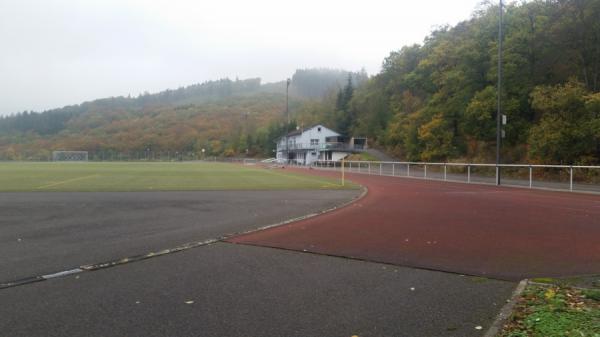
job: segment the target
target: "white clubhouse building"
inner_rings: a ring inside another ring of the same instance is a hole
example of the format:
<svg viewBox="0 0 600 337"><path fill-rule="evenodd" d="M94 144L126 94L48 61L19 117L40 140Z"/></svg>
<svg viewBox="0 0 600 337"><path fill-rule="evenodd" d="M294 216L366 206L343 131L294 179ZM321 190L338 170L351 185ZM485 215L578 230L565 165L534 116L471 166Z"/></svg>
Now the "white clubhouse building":
<svg viewBox="0 0 600 337"><path fill-rule="evenodd" d="M352 153L359 152L366 149L367 143L366 138L347 138L332 130L322 125L318 124L304 129L297 129L280 138L277 144L277 161L281 163L292 162L296 164L309 165L316 161L322 160L339 161Z"/></svg>

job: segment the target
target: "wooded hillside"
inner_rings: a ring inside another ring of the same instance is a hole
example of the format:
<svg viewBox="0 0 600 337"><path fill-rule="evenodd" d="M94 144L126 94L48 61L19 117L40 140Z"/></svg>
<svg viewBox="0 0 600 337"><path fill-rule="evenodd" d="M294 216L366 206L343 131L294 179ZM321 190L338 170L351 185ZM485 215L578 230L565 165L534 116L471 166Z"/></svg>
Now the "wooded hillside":
<svg viewBox="0 0 600 337"><path fill-rule="evenodd" d="M493 163L495 152L499 8L489 4L475 13L472 18L455 26L438 29L426 38L423 45L407 46L391 54L383 61L383 70L365 85L354 90L353 96L342 112L351 119L351 132L376 138L377 142L400 157L410 160L443 161L462 159ZM574 164L600 163L600 54L600 0L539 0L509 5L505 10L503 61L504 75L502 91L503 113L509 117L502 152L506 162L526 162ZM341 111L330 98L328 111Z"/></svg>
<svg viewBox="0 0 600 337"><path fill-rule="evenodd" d="M0 160L47 160L52 150L83 150L112 157L117 153L176 152L198 152L205 148L206 155L216 156L251 155L271 156L275 140L284 132L285 94L285 81L261 85L261 79L234 80L223 79L153 94L145 93L135 97L113 97L43 112L24 112L0 119ZM294 76L291 88L291 110L312 100L320 100L327 92L338 90L348 76L349 72L338 70L316 69L299 70ZM361 81L367 81L366 74L355 73L350 76ZM317 80L318 87L312 85Z"/></svg>

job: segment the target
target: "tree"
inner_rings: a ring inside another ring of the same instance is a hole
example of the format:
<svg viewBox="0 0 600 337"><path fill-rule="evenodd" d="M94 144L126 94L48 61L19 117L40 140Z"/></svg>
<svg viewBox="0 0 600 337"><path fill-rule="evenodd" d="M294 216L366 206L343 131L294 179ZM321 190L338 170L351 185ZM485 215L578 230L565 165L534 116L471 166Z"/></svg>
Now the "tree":
<svg viewBox="0 0 600 337"><path fill-rule="evenodd" d="M336 127L338 132L344 135L350 135L351 130L354 120L354 115L352 110L350 106L350 102L353 97L354 89L352 81L352 76L348 75L347 83L343 88L339 90L336 101L335 109Z"/></svg>
<svg viewBox="0 0 600 337"><path fill-rule="evenodd" d="M583 83L573 80L563 85L551 86L539 86L531 93L532 105L540 117L540 123L532 128L529 139L530 150L529 154L532 159L544 163L558 163L571 165L576 164L590 164L599 162L600 154L600 120L599 113L600 99L599 94L590 94Z"/></svg>

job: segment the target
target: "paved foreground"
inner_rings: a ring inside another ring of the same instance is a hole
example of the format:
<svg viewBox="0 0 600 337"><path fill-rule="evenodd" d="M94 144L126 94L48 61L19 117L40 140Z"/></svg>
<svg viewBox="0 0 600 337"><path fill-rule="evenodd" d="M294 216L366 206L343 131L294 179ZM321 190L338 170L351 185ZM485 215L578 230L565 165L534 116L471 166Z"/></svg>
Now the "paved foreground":
<svg viewBox="0 0 600 337"><path fill-rule="evenodd" d="M256 247L219 243L143 261L24 286L0 290L0 331L2 335L14 337L87 336L213 336L307 337L392 336L402 337L461 336L481 336L514 288L513 283L405 268L333 257Z"/></svg>
<svg viewBox="0 0 600 337"><path fill-rule="evenodd" d="M333 207L352 199L359 194L358 190L323 190L319 191L215 191L193 192L140 192L64 193L60 192L40 193L0 193L0 283L76 268L84 264L97 263L165 249L193 241L200 241L249 230Z"/></svg>
<svg viewBox="0 0 600 337"><path fill-rule="evenodd" d="M454 183L348 173L348 178L368 187L369 192L366 197L348 207L314 218L232 239L230 242L281 248L357 258L373 261L517 281L524 278L554 276L570 276L600 273L600 195L583 194ZM339 172L298 169L316 175L339 176Z"/></svg>
<svg viewBox="0 0 600 337"><path fill-rule="evenodd" d="M0 290L0 336L41 336L259 336L263 337L382 336L481 336L515 287L514 283L388 265L342 258L220 242L162 256L95 271L80 273ZM84 264L116 259L249 230L345 203L361 192L349 191L104 193L0 193L0 281L69 269Z"/></svg>

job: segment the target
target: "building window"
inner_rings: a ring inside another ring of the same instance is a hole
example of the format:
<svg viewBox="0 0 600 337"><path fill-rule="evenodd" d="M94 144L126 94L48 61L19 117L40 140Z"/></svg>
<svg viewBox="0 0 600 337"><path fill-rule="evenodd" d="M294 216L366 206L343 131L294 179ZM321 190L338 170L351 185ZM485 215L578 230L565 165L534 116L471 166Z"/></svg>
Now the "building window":
<svg viewBox="0 0 600 337"><path fill-rule="evenodd" d="M311 145L318 145L319 143L319 139L311 139L310 142Z"/></svg>
<svg viewBox="0 0 600 337"><path fill-rule="evenodd" d="M318 127L318 132L321 132L321 127Z"/></svg>

